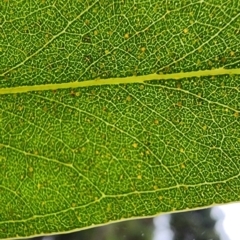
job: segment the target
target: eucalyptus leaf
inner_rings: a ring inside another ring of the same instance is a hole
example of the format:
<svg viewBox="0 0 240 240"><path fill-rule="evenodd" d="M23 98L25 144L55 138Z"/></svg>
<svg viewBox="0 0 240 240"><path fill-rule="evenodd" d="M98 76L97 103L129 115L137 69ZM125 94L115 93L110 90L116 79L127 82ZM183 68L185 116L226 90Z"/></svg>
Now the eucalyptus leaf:
<svg viewBox="0 0 240 240"><path fill-rule="evenodd" d="M186 211L240 200L240 34L240 6L238 0L112 0L32 1L6 0L0 2L0 239L10 239L74 231L128 219L151 217L161 213Z"/></svg>

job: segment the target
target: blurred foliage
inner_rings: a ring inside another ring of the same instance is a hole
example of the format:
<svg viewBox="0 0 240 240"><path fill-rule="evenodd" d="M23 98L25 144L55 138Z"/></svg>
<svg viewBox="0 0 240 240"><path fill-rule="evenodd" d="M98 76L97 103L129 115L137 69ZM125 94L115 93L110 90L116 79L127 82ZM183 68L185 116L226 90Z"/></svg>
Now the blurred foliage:
<svg viewBox="0 0 240 240"><path fill-rule="evenodd" d="M218 234L215 230L215 228L216 220L212 218L211 213L211 208L207 209L205 209L194 211L178 213L175 213L171 215L170 225L172 230L174 234L173 240L208 240L206 239L213 240L220 240L220 238Z"/></svg>

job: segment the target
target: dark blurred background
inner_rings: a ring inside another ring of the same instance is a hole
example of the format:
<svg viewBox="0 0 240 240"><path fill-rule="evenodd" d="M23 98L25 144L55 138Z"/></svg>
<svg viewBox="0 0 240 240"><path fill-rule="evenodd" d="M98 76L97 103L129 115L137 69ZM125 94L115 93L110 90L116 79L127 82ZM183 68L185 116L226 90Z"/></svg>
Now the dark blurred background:
<svg viewBox="0 0 240 240"><path fill-rule="evenodd" d="M33 240L140 240L210 240L230 240L226 235L221 238L215 227L217 221L222 219L216 219L212 217L211 208L199 210L179 213L161 215L160 217L135 220L131 220L117 223L110 224L105 226L88 229L73 233L53 236L49 236L33 238ZM218 217L222 218L225 216L219 212Z"/></svg>

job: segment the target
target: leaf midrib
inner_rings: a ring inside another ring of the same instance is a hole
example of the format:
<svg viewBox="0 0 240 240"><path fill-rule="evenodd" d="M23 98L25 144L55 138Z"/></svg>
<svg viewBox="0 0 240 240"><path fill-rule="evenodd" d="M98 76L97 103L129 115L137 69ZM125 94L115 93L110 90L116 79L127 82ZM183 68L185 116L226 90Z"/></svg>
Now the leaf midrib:
<svg viewBox="0 0 240 240"><path fill-rule="evenodd" d="M93 80L77 81L77 80L72 82L64 83L48 84L30 85L5 88L0 88L0 95L22 93L34 91L39 91L54 90L61 89L76 88L93 86L110 85L126 84L135 83L145 83L146 81L159 80L178 80L186 78L197 77L211 76L226 75L240 75L240 68L233 69L217 68L218 69L204 70L195 71L187 72L183 72L167 74L151 74L139 76L132 76L120 78L114 78L102 79L98 78Z"/></svg>

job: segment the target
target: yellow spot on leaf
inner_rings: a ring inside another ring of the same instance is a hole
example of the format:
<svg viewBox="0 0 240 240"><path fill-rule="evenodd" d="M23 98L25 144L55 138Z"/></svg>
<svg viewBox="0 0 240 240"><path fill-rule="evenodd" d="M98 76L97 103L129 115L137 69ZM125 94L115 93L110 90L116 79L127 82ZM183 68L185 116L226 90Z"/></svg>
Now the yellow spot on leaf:
<svg viewBox="0 0 240 240"><path fill-rule="evenodd" d="M88 25L89 25L90 21L89 20L85 20L85 24Z"/></svg>
<svg viewBox="0 0 240 240"><path fill-rule="evenodd" d="M129 37L129 33L126 33L124 36L125 39L128 39Z"/></svg>
<svg viewBox="0 0 240 240"><path fill-rule="evenodd" d="M127 96L126 100L129 102L130 102L132 98L130 97L132 96Z"/></svg>
<svg viewBox="0 0 240 240"><path fill-rule="evenodd" d="M188 33L188 28L186 28L182 31L186 34Z"/></svg>
<svg viewBox="0 0 240 240"><path fill-rule="evenodd" d="M201 66L201 61L198 59L196 64L199 66L200 64Z"/></svg>
<svg viewBox="0 0 240 240"><path fill-rule="evenodd" d="M208 63L209 66L212 66L213 64L213 62L209 60Z"/></svg>
<svg viewBox="0 0 240 240"><path fill-rule="evenodd" d="M182 102L178 102L177 105L178 107L182 107Z"/></svg>
<svg viewBox="0 0 240 240"><path fill-rule="evenodd" d="M137 148L138 144L137 143L133 143L132 146L135 148Z"/></svg>
<svg viewBox="0 0 240 240"><path fill-rule="evenodd" d="M108 204L107 207L107 212L111 211L111 204Z"/></svg>
<svg viewBox="0 0 240 240"><path fill-rule="evenodd" d="M25 108L23 106L19 106L18 109L20 111L21 111Z"/></svg>

